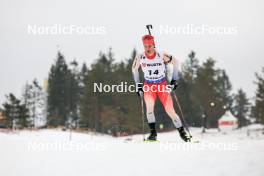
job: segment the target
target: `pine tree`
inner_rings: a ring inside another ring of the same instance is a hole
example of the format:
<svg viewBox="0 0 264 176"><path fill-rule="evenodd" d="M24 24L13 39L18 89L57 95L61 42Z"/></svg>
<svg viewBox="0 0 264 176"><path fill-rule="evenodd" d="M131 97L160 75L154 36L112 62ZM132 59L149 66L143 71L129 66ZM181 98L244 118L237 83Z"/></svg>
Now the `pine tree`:
<svg viewBox="0 0 264 176"><path fill-rule="evenodd" d="M25 104L20 102L22 101L18 99L11 93L10 94L6 96L6 101L3 105L3 109L4 113L7 118L7 124L6 124L9 128L13 128L20 127L18 128L28 127L29 125L29 114L28 109L27 109Z"/></svg>
<svg viewBox="0 0 264 176"><path fill-rule="evenodd" d="M139 132L139 131L142 127L140 109L140 98L133 92L127 92L123 93L115 93L113 94L113 98L116 107L115 110L118 115L118 123L116 123L116 127L123 132L132 133ZM130 57L123 62L123 61L120 62L116 64L113 75L116 80L114 84L118 84L122 82L127 84L128 85L134 85L134 82L131 70L133 61L137 53L135 49L132 52ZM143 76L143 74L140 75Z"/></svg>
<svg viewBox="0 0 264 176"><path fill-rule="evenodd" d="M208 127L217 127L217 120L223 115L226 110L232 103L230 92L232 88L230 81L224 70L216 69L215 66L215 62L216 61L211 58L210 58L204 62L202 66L198 69L196 83L196 91L197 99L199 102L204 112L205 116L205 126Z"/></svg>
<svg viewBox="0 0 264 176"><path fill-rule="evenodd" d="M6 99L7 99L5 103L3 105L3 111L5 115L7 118L7 124L6 124L9 128L13 128L15 124L15 123L19 117L18 113L19 111L18 104L19 106L19 100L17 100L17 98L11 93L8 95L6 95Z"/></svg>
<svg viewBox="0 0 264 176"><path fill-rule="evenodd" d="M26 105L22 103L23 104L19 103L18 108L18 121L17 121L19 126L22 128L26 127L30 127L29 115L29 111L26 106Z"/></svg>
<svg viewBox="0 0 264 176"><path fill-rule="evenodd" d="M68 120L68 123L72 123L71 125L75 127L75 128L78 127L78 123L80 119L80 110L81 94L81 90L82 86L81 82L82 80L80 71L78 67L78 64L76 60L74 60L70 63L71 69L70 67L69 78L69 90L70 88L69 95L69 104L70 116Z"/></svg>
<svg viewBox="0 0 264 176"><path fill-rule="evenodd" d="M252 108L252 116L256 118L256 122L264 124L264 68L263 66L262 71L259 75L259 73L256 73L256 79L257 79L255 83L257 84L257 89L255 97L256 98L255 103L255 104Z"/></svg>
<svg viewBox="0 0 264 176"><path fill-rule="evenodd" d="M87 66L86 63L83 63L81 70L80 77L81 81L80 84L80 117L79 126L82 128L88 127L88 118L86 116L87 110L88 108L87 103L89 100L87 99L89 99L86 93L86 85L88 82L88 73L89 71Z"/></svg>
<svg viewBox="0 0 264 176"><path fill-rule="evenodd" d="M234 97L234 105L232 109L234 113L234 115L238 118L239 126L240 127L247 125L249 122L248 118L247 120L249 110L250 108L250 104L245 92L241 89L239 89L237 93Z"/></svg>
<svg viewBox="0 0 264 176"><path fill-rule="evenodd" d="M84 94L85 82L87 78L88 74L88 69L86 63L83 63L80 73L80 93L82 98Z"/></svg>
<svg viewBox="0 0 264 176"><path fill-rule="evenodd" d="M70 99L70 72L68 68L68 66L63 56L59 51L57 57L55 64L51 67L48 80L48 115L47 119L48 125L53 126L65 126L68 118L69 118L70 114L70 103L69 105Z"/></svg>
<svg viewBox="0 0 264 176"><path fill-rule="evenodd" d="M219 99L218 98L218 103L223 107L229 108L232 106L232 102L233 103L231 94L232 86L229 79L228 75L227 75L225 70L218 70L217 81L216 89L218 93Z"/></svg>
<svg viewBox="0 0 264 176"><path fill-rule="evenodd" d="M99 58L91 66L86 75L84 91L84 95L82 99L81 118L81 124L91 129L102 132L110 132L114 135L121 131L131 132L139 132L139 129L141 129L141 122L139 97L135 93L125 92L127 93L97 92L93 92L94 87L94 83L106 85L120 84L121 82L126 83L129 85L134 84L134 83L131 71L132 66L132 62L136 54L134 49L131 57L125 61L115 63L114 55L110 48L107 54L100 53Z"/></svg>
<svg viewBox="0 0 264 176"><path fill-rule="evenodd" d="M178 96L180 101L182 104L183 111L186 119L187 123L193 126L201 126L201 117L203 112L202 111L201 107L197 98L197 94L200 91L196 91L196 84L197 74L200 67L199 61L194 51L191 51L189 55L188 54L188 58L182 67L182 71L180 75L179 83L179 87L177 89ZM177 108L177 112L179 113L179 111Z"/></svg>
<svg viewBox="0 0 264 176"><path fill-rule="evenodd" d="M96 61L96 62L91 65L91 69L88 71L87 76L85 80L84 97L82 101L81 110L81 116L82 125L86 126L97 131L101 131L102 129L102 125L101 116L103 113L103 107L112 105L112 100L111 95L110 93L102 92L94 92L94 84L95 84L99 85L100 83L105 84L110 84L113 79L112 75L113 71L113 58L108 58L105 54L101 53L100 52L99 57ZM112 54L108 54L109 57Z"/></svg>

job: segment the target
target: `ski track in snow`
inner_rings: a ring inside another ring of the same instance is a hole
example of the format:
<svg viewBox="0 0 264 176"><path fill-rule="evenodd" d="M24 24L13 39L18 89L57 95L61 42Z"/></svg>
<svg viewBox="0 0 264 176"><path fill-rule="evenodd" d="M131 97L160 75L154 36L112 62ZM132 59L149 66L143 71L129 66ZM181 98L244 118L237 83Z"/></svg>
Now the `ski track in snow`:
<svg viewBox="0 0 264 176"><path fill-rule="evenodd" d="M212 130L202 136L199 129L191 129L193 135L201 142L196 144L186 144L180 140L177 132L160 133L158 136L160 142L142 142L142 135L131 136L132 140L125 140L130 137L115 138L105 135L90 133L72 133L71 142L69 139L69 132L57 130L23 131L8 134L0 132L0 175L3 176L75 176L103 176L108 175L145 176L149 175L154 176L203 176L208 175L223 176L264 176L264 136L259 136L247 137L246 130L239 130L225 134Z"/></svg>

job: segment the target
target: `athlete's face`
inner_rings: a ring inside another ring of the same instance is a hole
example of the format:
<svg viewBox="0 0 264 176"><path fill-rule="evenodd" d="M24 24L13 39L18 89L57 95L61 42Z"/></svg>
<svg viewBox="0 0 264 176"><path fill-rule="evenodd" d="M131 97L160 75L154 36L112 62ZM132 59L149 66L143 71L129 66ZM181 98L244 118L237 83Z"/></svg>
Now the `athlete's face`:
<svg viewBox="0 0 264 176"><path fill-rule="evenodd" d="M154 44L144 44L144 49L146 53L151 55L152 54L156 51L155 50Z"/></svg>

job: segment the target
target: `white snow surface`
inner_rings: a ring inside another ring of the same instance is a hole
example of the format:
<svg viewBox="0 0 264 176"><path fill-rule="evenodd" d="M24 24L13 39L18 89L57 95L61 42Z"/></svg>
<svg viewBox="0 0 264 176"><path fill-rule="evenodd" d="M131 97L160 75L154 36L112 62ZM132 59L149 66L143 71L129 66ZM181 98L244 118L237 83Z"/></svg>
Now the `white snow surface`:
<svg viewBox="0 0 264 176"><path fill-rule="evenodd" d="M237 130L226 134L221 133L216 130L210 130L205 134L201 134L201 129L195 128L191 128L192 135L201 142L197 143L185 143L180 140L177 131L162 133L158 133L159 142L142 142L142 135L136 135L129 137L122 137L116 138L106 135L91 133L83 133L73 132L70 139L70 135L69 131L54 130L22 131L7 133L0 132L0 175L3 176L99 176L117 176L121 175L130 176L202 176L210 175L217 176L264 176L264 134L247 136L246 129Z"/></svg>

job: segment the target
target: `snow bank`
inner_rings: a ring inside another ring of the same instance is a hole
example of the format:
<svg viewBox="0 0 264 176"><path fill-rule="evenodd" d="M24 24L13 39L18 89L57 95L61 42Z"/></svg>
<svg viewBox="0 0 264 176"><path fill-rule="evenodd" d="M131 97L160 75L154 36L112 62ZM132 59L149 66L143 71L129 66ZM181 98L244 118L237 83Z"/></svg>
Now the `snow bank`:
<svg viewBox="0 0 264 176"><path fill-rule="evenodd" d="M226 135L219 133L215 130L210 130L205 134L201 134L199 129L191 129L193 135L201 141L199 144L188 144L184 143L180 140L176 131L159 134L159 138L160 142L150 143L142 142L142 135L137 135L129 137L130 140L126 140L128 137L115 138L110 136L91 133L72 133L70 137L69 131L52 130L30 131L24 131L10 134L0 133L0 155L1 175L8 176L15 176L19 175L24 176L46 176L50 175L63 176L88 176L86 175L99 176L111 175L145 176L149 175L154 176L164 175L169 176L181 175L188 176L222 175L229 176L239 175L264 176L264 136L254 139L247 137L245 130L238 130L232 133Z"/></svg>

